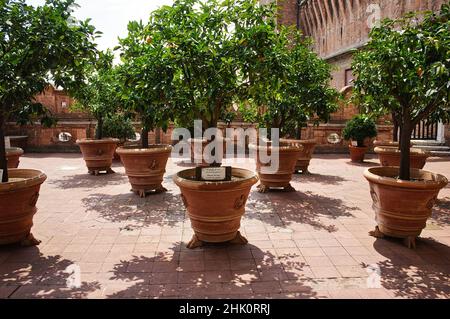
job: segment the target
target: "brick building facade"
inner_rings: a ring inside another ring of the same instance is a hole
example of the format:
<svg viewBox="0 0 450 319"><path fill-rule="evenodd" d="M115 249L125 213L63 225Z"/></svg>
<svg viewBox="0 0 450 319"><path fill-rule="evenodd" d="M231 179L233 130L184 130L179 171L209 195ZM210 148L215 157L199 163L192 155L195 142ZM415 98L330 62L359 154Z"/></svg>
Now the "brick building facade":
<svg viewBox="0 0 450 319"><path fill-rule="evenodd" d="M294 0L261 0L261 3L277 1L278 13L278 22L287 25L294 25L301 29L305 35L311 37L314 41L314 49L321 57L334 66L332 77L332 86L348 94L348 87L353 79L351 70L352 50L363 47L367 42L370 29L379 19L388 18L397 18L410 11L439 10L440 6L449 0ZM96 122L86 114L69 112L69 107L73 101L63 92L50 87L35 99L50 109L59 119L58 125L53 128L43 128L39 125L20 127L10 122L7 127L8 135L28 135L29 150L78 150L75 144L76 138L93 137ZM359 112L355 106L341 105L340 109L332 115L330 122L316 127L310 126L304 129L302 134L303 138L315 138L319 144L318 151L339 152L346 150L346 142L342 141L332 145L328 140L329 135L335 133L341 136L345 122ZM163 143L170 143L171 128L166 134L159 131L150 133L150 142L159 141ZM379 128L379 137L383 139L390 139L392 135L392 129L390 125L380 122ZM441 125L439 139L450 144L450 127ZM63 142L59 141L58 135L63 132L68 132L72 137L71 141ZM248 123L234 122L233 126L246 127Z"/></svg>

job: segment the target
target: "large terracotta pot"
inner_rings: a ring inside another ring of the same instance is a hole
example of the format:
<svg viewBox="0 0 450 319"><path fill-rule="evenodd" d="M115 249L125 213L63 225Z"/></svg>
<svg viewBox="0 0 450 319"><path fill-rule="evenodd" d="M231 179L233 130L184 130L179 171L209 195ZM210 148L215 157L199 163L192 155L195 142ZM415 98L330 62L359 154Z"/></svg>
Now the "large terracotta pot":
<svg viewBox="0 0 450 319"><path fill-rule="evenodd" d="M241 218L245 211L245 207L251 188L258 180L257 176L252 172L248 170L237 168L232 168L232 181L218 182L195 181L195 169L184 170L177 173L173 178L174 182L181 189L181 196L190 218L192 227L195 233L192 239L188 245L188 248L195 248L200 246L205 242L210 242L214 243L223 242L229 242L239 244L246 244L247 240L240 235L239 231Z"/></svg>
<svg viewBox="0 0 450 319"><path fill-rule="evenodd" d="M269 167L270 163L266 164L262 163L260 156L260 151L269 155L276 149L270 145L269 141L266 146L251 144L249 146L250 150L256 151L256 168L260 181L260 185L258 185L258 192L264 193L268 191L272 188L281 188L285 191L296 191L290 184L296 163L303 149L303 147L299 145L293 145L288 143L280 142L277 148L279 155L279 164L278 168L275 172Z"/></svg>
<svg viewBox="0 0 450 319"><path fill-rule="evenodd" d="M400 158L401 152L398 148L385 146L383 147L380 146L375 148L374 150L378 155L380 162L382 166L393 166L397 167L400 166ZM420 149L414 148L410 148L410 164L411 168L421 169L425 166L427 158L432 155L428 152Z"/></svg>
<svg viewBox="0 0 450 319"><path fill-rule="evenodd" d="M145 148L123 147L117 148L117 152L120 156L133 191L141 197L145 197L148 192L154 191L158 193L167 191L162 185L163 180L168 159L170 156L172 148L170 145L150 145L149 148Z"/></svg>
<svg viewBox="0 0 450 319"><path fill-rule="evenodd" d="M36 240L30 232L33 224L33 217L37 210L36 205L39 195L40 186L47 178L45 174L39 170L25 169L8 169L9 177L9 182L5 183L0 183L0 244L20 243L25 246L36 245L41 242Z"/></svg>
<svg viewBox="0 0 450 319"><path fill-rule="evenodd" d="M302 151L299 157L295 166L294 172L303 173L303 174L308 173L308 169L315 147L317 143L315 139L304 140L286 139L280 139L280 142L283 142L288 143L294 145L298 145L302 146Z"/></svg>
<svg viewBox="0 0 450 319"><path fill-rule="evenodd" d="M113 173L111 168L114 152L119 142L119 139L109 138L99 140L91 139L80 139L75 142L80 148L87 166L89 174L98 175L100 172Z"/></svg>
<svg viewBox="0 0 450 319"><path fill-rule="evenodd" d="M399 171L399 167L374 167L366 170L364 173L365 178L369 181L375 216L378 225L375 231L371 232L371 235L378 237L388 236L404 238L408 247L415 247L415 238L420 235L421 231L425 228L427 219L431 216L432 208L436 201L439 191L447 185L448 181L445 176L418 169L411 169L411 181L398 180Z"/></svg>
<svg viewBox="0 0 450 319"><path fill-rule="evenodd" d="M351 160L353 162L363 162L364 160L365 155L368 149L368 147L364 146L365 147L360 147L349 145L349 148Z"/></svg>
<svg viewBox="0 0 450 319"><path fill-rule="evenodd" d="M17 168L19 165L20 161L19 159L24 153L23 149L16 147L6 148L6 150L7 166L9 168Z"/></svg>

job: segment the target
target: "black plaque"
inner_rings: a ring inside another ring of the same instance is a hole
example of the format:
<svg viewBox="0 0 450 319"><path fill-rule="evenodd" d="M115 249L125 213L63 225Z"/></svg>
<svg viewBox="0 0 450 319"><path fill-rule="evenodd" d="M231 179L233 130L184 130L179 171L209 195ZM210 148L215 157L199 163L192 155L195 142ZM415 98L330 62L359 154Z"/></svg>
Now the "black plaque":
<svg viewBox="0 0 450 319"><path fill-rule="evenodd" d="M230 166L210 166L208 167L196 167L196 180L201 181L209 181L214 182L227 181L231 181L232 173L232 167Z"/></svg>

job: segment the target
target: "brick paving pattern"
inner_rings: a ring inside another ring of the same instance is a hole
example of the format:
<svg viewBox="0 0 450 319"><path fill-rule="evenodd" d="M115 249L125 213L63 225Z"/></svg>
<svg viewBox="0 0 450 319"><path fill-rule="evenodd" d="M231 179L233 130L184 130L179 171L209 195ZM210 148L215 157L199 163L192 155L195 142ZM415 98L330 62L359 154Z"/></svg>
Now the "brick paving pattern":
<svg viewBox="0 0 450 319"><path fill-rule="evenodd" d="M375 239L367 234L375 225L368 184L361 174L365 168L377 165L378 161L373 155L362 165L351 164L347 155L316 155L310 166L311 176L295 175L292 184L298 192L258 194L253 187L240 231L250 240L246 246L212 245L193 250L184 247L193 234L176 186L172 181L172 175L187 166L169 160L164 185L170 191L142 199L132 193L122 165L114 163L116 174L95 177L88 175L80 154L28 154L21 158L21 168L37 168L46 172L48 179L42 186L32 233L43 242L38 247L22 248L13 245L0 247L0 298L450 298L450 185L441 191L438 202L415 250L407 249L396 239ZM450 159L431 158L425 168L450 177ZM254 164L250 162L234 164L254 170Z"/></svg>

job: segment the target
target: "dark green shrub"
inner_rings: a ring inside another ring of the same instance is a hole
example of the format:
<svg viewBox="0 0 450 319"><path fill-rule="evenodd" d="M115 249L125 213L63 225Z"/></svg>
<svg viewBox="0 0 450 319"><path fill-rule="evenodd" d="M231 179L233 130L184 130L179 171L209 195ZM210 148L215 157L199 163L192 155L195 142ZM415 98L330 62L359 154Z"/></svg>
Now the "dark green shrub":
<svg viewBox="0 0 450 319"><path fill-rule="evenodd" d="M123 141L130 139L134 139L136 135L131 119L127 118L124 114L118 113L104 118L103 127L103 137L117 138Z"/></svg>
<svg viewBox="0 0 450 319"><path fill-rule="evenodd" d="M365 115L357 115L346 123L346 125L343 131L343 135L344 139L349 140L356 141L358 147L364 146L364 140L367 138L377 137L377 130L375 121L371 118Z"/></svg>

